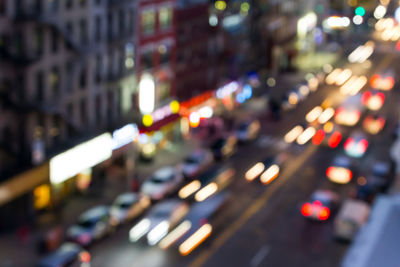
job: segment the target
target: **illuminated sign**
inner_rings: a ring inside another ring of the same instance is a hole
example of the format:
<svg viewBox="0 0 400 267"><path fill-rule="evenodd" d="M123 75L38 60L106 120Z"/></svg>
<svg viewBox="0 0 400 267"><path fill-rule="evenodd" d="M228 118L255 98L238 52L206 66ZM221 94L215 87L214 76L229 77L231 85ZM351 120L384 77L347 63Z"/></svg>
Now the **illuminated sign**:
<svg viewBox="0 0 400 267"><path fill-rule="evenodd" d="M135 139L138 137L139 131L136 124L128 124L121 128L114 131L112 135L113 143L113 148L114 150L126 145L130 143Z"/></svg>
<svg viewBox="0 0 400 267"><path fill-rule="evenodd" d="M141 79L139 83L139 108L142 114L147 114L153 112L155 105L155 86L153 77L150 74L147 73L143 74Z"/></svg>
<svg viewBox="0 0 400 267"><path fill-rule="evenodd" d="M113 140L110 133L105 133L91 140L81 144L54 157L50 161L50 180L52 184L56 184L61 183L85 170L94 166L110 158L112 154Z"/></svg>
<svg viewBox="0 0 400 267"><path fill-rule="evenodd" d="M316 25L317 21L317 17L315 13L311 12L310 12L298 20L297 27L297 32L299 37L305 37L309 31L310 32Z"/></svg>
<svg viewBox="0 0 400 267"><path fill-rule="evenodd" d="M174 100L169 103L169 104L159 108L150 114L147 114L143 116L142 121L144 126L149 127L153 124L164 119L165 118L173 114L177 114L178 113L180 109L180 105L178 101Z"/></svg>
<svg viewBox="0 0 400 267"><path fill-rule="evenodd" d="M234 81L233 81L229 83L220 88L216 91L216 94L217 98L221 99L226 97L230 95L240 88L238 82Z"/></svg>

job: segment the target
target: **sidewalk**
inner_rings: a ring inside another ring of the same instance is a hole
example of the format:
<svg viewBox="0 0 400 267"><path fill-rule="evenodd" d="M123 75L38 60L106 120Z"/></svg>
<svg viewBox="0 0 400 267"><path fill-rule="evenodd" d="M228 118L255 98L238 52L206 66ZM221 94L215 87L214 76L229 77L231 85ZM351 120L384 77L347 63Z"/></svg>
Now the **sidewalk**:
<svg viewBox="0 0 400 267"><path fill-rule="evenodd" d="M122 170L115 169L111 171L100 191L95 194L79 195L74 195L67 199L59 213L47 214L39 217L39 225L36 229L31 230L25 242L21 242L16 233L16 232L0 235L0 267L13 267L34 266L35 262L42 256L38 252L38 240L45 233L54 227L61 226L65 230L76 221L79 215L88 209L97 205L110 205L118 194L129 190L127 183L126 176ZM198 144L192 141L184 141L177 143L171 143L164 149L159 151L153 162L147 163L138 161L136 167L141 182L159 168L169 165L176 165L194 149Z"/></svg>

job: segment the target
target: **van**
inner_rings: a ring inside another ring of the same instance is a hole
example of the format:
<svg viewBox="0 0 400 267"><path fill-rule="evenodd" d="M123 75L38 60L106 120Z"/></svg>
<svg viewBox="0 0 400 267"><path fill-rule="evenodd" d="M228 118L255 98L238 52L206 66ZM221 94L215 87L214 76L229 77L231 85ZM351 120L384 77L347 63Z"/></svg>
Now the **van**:
<svg viewBox="0 0 400 267"><path fill-rule="evenodd" d="M366 203L362 201L358 200L346 199L342 205L334 221L334 237L339 240L348 241L352 241L357 232L366 222L369 216L370 210L370 206Z"/></svg>

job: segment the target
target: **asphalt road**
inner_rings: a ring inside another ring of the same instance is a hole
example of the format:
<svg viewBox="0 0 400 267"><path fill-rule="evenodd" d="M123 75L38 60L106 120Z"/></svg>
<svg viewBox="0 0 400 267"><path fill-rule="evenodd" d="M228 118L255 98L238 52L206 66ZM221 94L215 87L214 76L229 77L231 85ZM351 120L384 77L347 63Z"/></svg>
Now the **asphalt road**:
<svg viewBox="0 0 400 267"><path fill-rule="evenodd" d="M234 267L281 266L338 266L348 245L334 241L332 237L332 219L322 223L310 221L302 217L299 210L302 202L306 201L317 188L329 188L339 193L343 199L348 195L350 190L355 187L354 182L343 186L333 185L325 178L325 170L335 155L343 153L342 148L332 149L317 147L311 144L303 146L293 145L285 146L281 139L287 131L300 122L304 122L305 113L328 97L335 103L340 103L344 98L337 93L337 86L325 86L311 96L294 111L288 112L280 122L272 122L261 116L263 124L262 136L268 136L265 142L257 141L241 146L237 153L228 161L236 168L235 182L230 186L231 198L228 206L213 219L213 232L209 239L189 255L184 257L179 255L176 246L164 251L156 247L149 247L143 243L132 244L128 240L128 232L133 224L123 226L110 236L89 248L92 256L91 266L168 267L230 266ZM397 106L400 96L398 92L392 91L381 112L388 116L388 124L382 133L370 139L370 148L366 155L359 162L360 176L375 158L389 160L388 150L392 141L390 135L400 111ZM289 158L279 178L266 187L257 181L249 183L244 179L244 173L256 162L270 155L275 155L281 152L287 153ZM349 66L355 74L365 74L368 78L373 74L389 67L399 71L399 66L396 66L396 56L375 53L371 59L372 67L368 68L354 64ZM354 129L348 128L347 133ZM361 128L359 123L355 128ZM249 112L244 110L237 112Z"/></svg>

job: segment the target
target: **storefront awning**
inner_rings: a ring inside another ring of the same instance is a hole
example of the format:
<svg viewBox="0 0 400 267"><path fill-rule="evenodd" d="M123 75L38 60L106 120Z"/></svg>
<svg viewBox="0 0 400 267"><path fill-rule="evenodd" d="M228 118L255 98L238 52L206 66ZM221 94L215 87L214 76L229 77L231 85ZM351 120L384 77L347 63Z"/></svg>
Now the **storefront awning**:
<svg viewBox="0 0 400 267"><path fill-rule="evenodd" d="M15 176L4 182L0 184L0 207L18 197L23 195L29 192L39 185L49 182L49 166L48 161L47 163L25 172Z"/></svg>
<svg viewBox="0 0 400 267"><path fill-rule="evenodd" d="M142 133L148 133L159 130L162 127L179 119L181 115L177 114L172 114L168 116L159 121L155 122L155 123L148 127L143 126L145 125L140 125L139 128L139 132Z"/></svg>

